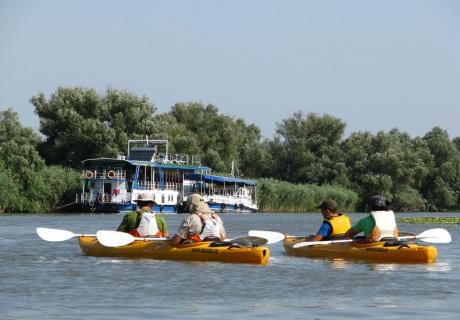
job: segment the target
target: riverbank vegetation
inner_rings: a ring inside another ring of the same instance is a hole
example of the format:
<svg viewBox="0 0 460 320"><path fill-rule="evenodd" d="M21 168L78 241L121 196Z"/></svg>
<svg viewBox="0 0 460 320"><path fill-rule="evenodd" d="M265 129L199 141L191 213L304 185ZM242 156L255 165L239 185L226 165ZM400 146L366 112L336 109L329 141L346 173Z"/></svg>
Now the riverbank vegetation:
<svg viewBox="0 0 460 320"><path fill-rule="evenodd" d="M409 218L398 218L398 222L401 222L415 224L460 224L460 217L411 217Z"/></svg>
<svg viewBox="0 0 460 320"><path fill-rule="evenodd" d="M238 177L259 179L258 203L263 211L310 211L323 197L336 197L344 209L366 210L369 197L375 194L382 194L392 201L395 211L427 210L438 211L460 209L460 137L451 139L445 130L436 126L423 136L413 138L396 128L388 132L355 132L344 138L346 123L332 115L305 114L297 112L277 124L275 136L265 139L256 125L246 124L244 120L221 114L216 106L195 102L177 103L167 112L158 114L154 105L145 97L140 97L125 91L109 88L102 94L90 88L59 88L49 97L39 93L30 100L40 120L40 135L29 128L22 127L16 114L10 109L0 112L0 211L47 211L57 205L73 201L74 194L78 192L81 161L88 158L113 157L126 152L128 139L142 139L146 137L169 140L171 152L187 153L201 156L202 162L218 172L229 172L234 160Z"/></svg>
<svg viewBox="0 0 460 320"><path fill-rule="evenodd" d="M317 206L325 199L334 199L338 202L340 211L354 211L358 201L358 196L355 192L340 186L331 185L295 184L277 180L265 178L258 180L257 194L259 210L261 212L311 212L318 211Z"/></svg>

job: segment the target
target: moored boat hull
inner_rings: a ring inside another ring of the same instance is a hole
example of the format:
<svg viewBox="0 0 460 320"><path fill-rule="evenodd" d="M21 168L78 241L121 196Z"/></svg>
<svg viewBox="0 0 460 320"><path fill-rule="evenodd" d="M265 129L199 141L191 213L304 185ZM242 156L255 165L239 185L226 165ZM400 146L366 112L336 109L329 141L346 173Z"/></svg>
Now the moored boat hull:
<svg viewBox="0 0 460 320"><path fill-rule="evenodd" d="M315 258L344 259L357 260L362 260L399 263L431 263L436 260L437 250L435 247L431 246L420 245L416 243L406 243L393 245L390 243L381 242L369 243L360 243L356 242L309 246L298 248L293 248L294 244L306 240L303 238L289 237L284 240L284 246L287 254L294 256L301 256Z"/></svg>
<svg viewBox="0 0 460 320"><path fill-rule="evenodd" d="M245 246L241 248L228 246L216 247L210 246L211 242L205 242L178 246L174 246L167 240L158 240L136 241L123 247L106 247L101 245L94 236L81 236L79 239L80 246L84 254L91 256L109 257L146 258L162 260L206 261L213 261L233 263L243 263L260 264L264 265L268 263L270 252L268 248L263 246L250 248Z"/></svg>

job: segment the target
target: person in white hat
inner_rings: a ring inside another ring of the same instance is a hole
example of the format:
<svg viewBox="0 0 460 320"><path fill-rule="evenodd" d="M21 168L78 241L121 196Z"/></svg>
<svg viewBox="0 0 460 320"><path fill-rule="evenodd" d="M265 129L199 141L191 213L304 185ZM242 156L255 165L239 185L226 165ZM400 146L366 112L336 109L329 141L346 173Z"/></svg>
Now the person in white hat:
<svg viewBox="0 0 460 320"><path fill-rule="evenodd" d="M136 201L138 205L137 210L128 213L124 216L120 225L116 230L129 233L136 237L168 237L168 227L164 217L151 211L156 203L151 193L141 193Z"/></svg>
<svg viewBox="0 0 460 320"><path fill-rule="evenodd" d="M177 245L183 243L187 243L214 240L224 240L226 237L226 233L223 222L219 216L211 210L200 194L191 194L187 199L187 208L190 213L191 214L184 219L175 235L172 238L173 245Z"/></svg>

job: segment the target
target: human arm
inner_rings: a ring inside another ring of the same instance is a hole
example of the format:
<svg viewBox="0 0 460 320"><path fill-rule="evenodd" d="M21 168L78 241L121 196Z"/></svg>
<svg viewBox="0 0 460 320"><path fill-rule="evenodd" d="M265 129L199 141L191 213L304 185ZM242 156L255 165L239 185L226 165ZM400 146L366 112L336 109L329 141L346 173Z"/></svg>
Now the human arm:
<svg viewBox="0 0 460 320"><path fill-rule="evenodd" d="M136 212L130 212L124 216L122 221L120 225L117 229L117 231L128 232L138 227L141 219L141 215Z"/></svg>
<svg viewBox="0 0 460 320"><path fill-rule="evenodd" d="M226 239L227 235L226 236L226 231L222 220L219 216L215 214L213 217L217 221L219 228L220 234L220 238L222 241Z"/></svg>
<svg viewBox="0 0 460 320"><path fill-rule="evenodd" d="M351 227L344 235L345 238L352 238L356 235L361 232L361 231L355 228L356 227Z"/></svg>
<svg viewBox="0 0 460 320"><path fill-rule="evenodd" d="M345 236L351 238L358 234L362 232L365 237L369 239L372 238L372 235L375 225L374 219L370 216L369 216L359 220L356 224L345 233Z"/></svg>
<svg viewBox="0 0 460 320"><path fill-rule="evenodd" d="M126 214L123 218L121 224L118 226L117 231L123 232L127 232L129 231L128 228L129 221L128 214Z"/></svg>
<svg viewBox="0 0 460 320"><path fill-rule="evenodd" d="M158 214L157 213L156 218L158 228L161 233L162 237L168 237L169 235L168 230L168 226L166 221L164 217Z"/></svg>
<svg viewBox="0 0 460 320"><path fill-rule="evenodd" d="M316 235L306 237L305 240L308 241L319 241L323 240L329 236L332 232L332 228L330 224L326 222L323 222L320 228L316 234Z"/></svg>
<svg viewBox="0 0 460 320"><path fill-rule="evenodd" d="M175 234L171 239L172 244L175 245L179 245L182 241L186 240L182 238L177 234Z"/></svg>
<svg viewBox="0 0 460 320"><path fill-rule="evenodd" d="M185 218L182 222L178 230L171 240L173 245L177 245L181 243L188 238L189 233L191 232L195 232L195 230L201 230L201 224L200 226L196 225L198 218L198 222L200 222L200 219L194 214L192 214Z"/></svg>

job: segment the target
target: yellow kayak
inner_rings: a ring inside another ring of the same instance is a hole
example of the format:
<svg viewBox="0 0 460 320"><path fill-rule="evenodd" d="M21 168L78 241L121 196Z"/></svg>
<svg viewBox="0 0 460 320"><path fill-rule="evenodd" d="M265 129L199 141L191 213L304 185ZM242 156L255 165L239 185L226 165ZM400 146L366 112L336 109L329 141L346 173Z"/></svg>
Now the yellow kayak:
<svg viewBox="0 0 460 320"><path fill-rule="evenodd" d="M307 246L296 248L292 246L299 242L305 241L305 238L295 237L286 237L283 243L288 255L309 257L314 258L346 259L357 260L369 260L386 262L405 263L430 263L435 261L437 254L437 249L432 246L420 245L416 243L380 242L367 243L351 242L327 244Z"/></svg>
<svg viewBox="0 0 460 320"><path fill-rule="evenodd" d="M245 263L260 264L264 265L268 263L270 252L268 248L264 246L252 247L237 247L229 245L223 246L215 246L210 242L205 242L174 246L167 240L147 241L141 240L137 240L127 245L119 247L106 247L100 244L95 236L80 236L79 239L80 246L84 254L91 256L112 257L147 258L162 260L210 261L226 262L231 263Z"/></svg>

